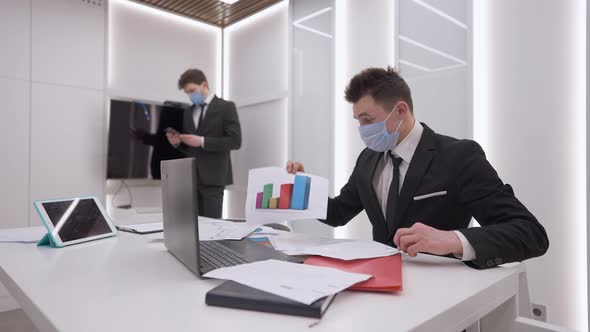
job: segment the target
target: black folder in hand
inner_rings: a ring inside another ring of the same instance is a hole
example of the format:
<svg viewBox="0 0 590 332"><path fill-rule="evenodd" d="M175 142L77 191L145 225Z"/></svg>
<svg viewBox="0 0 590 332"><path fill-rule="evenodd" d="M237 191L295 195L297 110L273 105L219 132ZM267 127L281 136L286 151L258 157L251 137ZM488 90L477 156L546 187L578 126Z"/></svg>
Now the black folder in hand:
<svg viewBox="0 0 590 332"><path fill-rule="evenodd" d="M205 303L209 305L258 311L260 311L317 318L321 318L323 314L336 295L332 295L318 300L310 305L308 305L273 294L231 281L227 281L206 293Z"/></svg>

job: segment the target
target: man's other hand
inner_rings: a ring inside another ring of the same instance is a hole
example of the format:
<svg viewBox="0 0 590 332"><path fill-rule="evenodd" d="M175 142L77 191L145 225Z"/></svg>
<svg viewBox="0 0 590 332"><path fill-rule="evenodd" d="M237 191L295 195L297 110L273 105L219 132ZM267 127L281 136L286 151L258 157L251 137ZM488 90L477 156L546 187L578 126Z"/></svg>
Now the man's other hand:
<svg viewBox="0 0 590 332"><path fill-rule="evenodd" d="M193 135L185 134L181 134L180 136L179 134L180 141L185 144L192 147L201 147L203 142L202 136Z"/></svg>
<svg viewBox="0 0 590 332"><path fill-rule="evenodd" d="M176 146L180 144L181 140L179 135L169 132L167 132L166 135L167 140L168 140L171 145Z"/></svg>
<svg viewBox="0 0 590 332"><path fill-rule="evenodd" d="M413 225L409 228L401 228L396 231L393 241L397 245L398 249L408 253L412 257L416 256L419 252L440 255L452 254L459 257L463 255L463 250L461 242L457 235L452 231L442 231L418 222Z"/></svg>
<svg viewBox="0 0 590 332"><path fill-rule="evenodd" d="M292 174L296 174L298 172L305 172L304 170L304 166L302 163L291 161L287 161L286 165L286 169L288 173Z"/></svg>

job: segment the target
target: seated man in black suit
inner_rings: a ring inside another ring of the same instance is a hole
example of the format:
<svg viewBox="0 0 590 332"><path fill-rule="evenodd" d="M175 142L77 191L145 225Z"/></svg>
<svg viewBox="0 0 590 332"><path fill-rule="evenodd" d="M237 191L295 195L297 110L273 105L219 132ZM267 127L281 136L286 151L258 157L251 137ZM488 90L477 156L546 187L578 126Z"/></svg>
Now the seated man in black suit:
<svg viewBox="0 0 590 332"><path fill-rule="evenodd" d="M436 133L425 124L417 122L414 117L410 88L393 68L368 68L352 78L345 92L346 100L353 103L353 117L359 121L359 133L367 147L359 156L352 174L338 196L329 199L326 225L343 226L364 209L373 225L373 237L375 241L395 246L414 257L418 252L439 255L453 255L472 267L481 269L543 255L547 251L549 243L545 229L515 196L510 185L503 183L487 160L481 147L472 140L461 140ZM286 171L293 173L304 170L303 163L288 161ZM472 216L483 226L467 228Z"/></svg>
<svg viewBox="0 0 590 332"><path fill-rule="evenodd" d="M182 74L178 82L178 88L184 91L189 97L193 105L184 111L182 133L168 132L166 136L170 144L178 148L188 157L195 157L196 161L198 188L197 193L199 215L212 218L221 218L225 186L233 183L232 165L229 151L241 148L241 128L235 104L218 97L211 91L204 73L198 69L189 69Z"/></svg>

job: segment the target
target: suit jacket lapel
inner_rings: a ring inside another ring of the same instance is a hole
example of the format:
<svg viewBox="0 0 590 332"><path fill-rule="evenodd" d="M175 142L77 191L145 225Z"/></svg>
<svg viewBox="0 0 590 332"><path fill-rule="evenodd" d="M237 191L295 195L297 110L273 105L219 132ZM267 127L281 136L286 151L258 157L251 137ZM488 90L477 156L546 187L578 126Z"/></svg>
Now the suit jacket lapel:
<svg viewBox="0 0 590 332"><path fill-rule="evenodd" d="M424 124L421 124L425 127L421 138L413 156L403 182L398 201L398 205L395 210L395 213L392 234L389 236L392 237L402 221L413 195L417 189L422 179L428 168L436 150L434 138L434 132Z"/></svg>
<svg viewBox="0 0 590 332"><path fill-rule="evenodd" d="M217 103L219 98L216 96L214 96L211 101L207 107L207 110L203 119L204 121L207 117L207 116L215 112L216 106Z"/></svg>
<svg viewBox="0 0 590 332"><path fill-rule="evenodd" d="M207 124L212 114L215 110L215 105L217 102L218 97L214 96L211 101L206 108L206 112L202 118L202 122L199 126L198 129L198 134L202 135L206 133L207 131ZM200 110L200 106L198 106L199 108Z"/></svg>

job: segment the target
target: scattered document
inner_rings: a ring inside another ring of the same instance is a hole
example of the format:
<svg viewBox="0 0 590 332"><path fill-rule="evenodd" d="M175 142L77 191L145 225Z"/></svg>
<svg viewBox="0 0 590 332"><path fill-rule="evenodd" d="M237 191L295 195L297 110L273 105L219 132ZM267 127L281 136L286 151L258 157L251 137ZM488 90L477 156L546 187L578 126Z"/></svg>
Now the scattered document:
<svg viewBox="0 0 590 332"><path fill-rule="evenodd" d="M37 243L47 232L46 228L41 226L42 227L30 227L20 228L6 229L0 230L0 242L7 242L30 243Z"/></svg>
<svg viewBox="0 0 590 332"><path fill-rule="evenodd" d="M304 173L290 174L283 167L268 167L249 170L246 206L246 217L247 223L259 225L270 222L307 219L326 219L329 181L325 178Z"/></svg>
<svg viewBox="0 0 590 332"><path fill-rule="evenodd" d="M289 252L301 252L311 248L314 248L320 246L342 242L351 240L336 239L330 238L315 237L305 234L292 233L288 233L277 237L269 237L274 249L285 252L285 253L289 254Z"/></svg>
<svg viewBox="0 0 590 332"><path fill-rule="evenodd" d="M130 231L140 233L149 233L163 231L163 222L152 222L150 223L144 223L129 225L123 225L121 226L117 225L117 228L124 231Z"/></svg>
<svg viewBox="0 0 590 332"><path fill-rule="evenodd" d="M258 228L257 226L244 223L240 223L204 217L198 217L199 227L199 240L203 241L224 240L222 239L235 240L240 240L252 233Z"/></svg>
<svg viewBox="0 0 590 332"><path fill-rule="evenodd" d="M283 234L289 234L289 232L278 230L265 226L259 226L255 231L247 236L247 238L253 239L260 238L264 238L277 237L282 235Z"/></svg>
<svg viewBox="0 0 590 332"><path fill-rule="evenodd" d="M329 295L335 294L355 284L370 279L371 275L345 272L337 269L293 263L275 260L268 260L222 268L206 273L204 277L228 280L232 280L245 285L309 305L319 299Z"/></svg>
<svg viewBox="0 0 590 332"><path fill-rule="evenodd" d="M292 255L315 255L340 259L343 260L349 260L370 258L390 256L399 252L397 249L375 241L348 241L344 242L321 245L300 250L283 251L284 253Z"/></svg>
<svg viewBox="0 0 590 332"><path fill-rule="evenodd" d="M154 222L150 223L146 223L133 225L131 225L126 226L134 229L139 232L149 232L162 231L163 229L163 222Z"/></svg>

